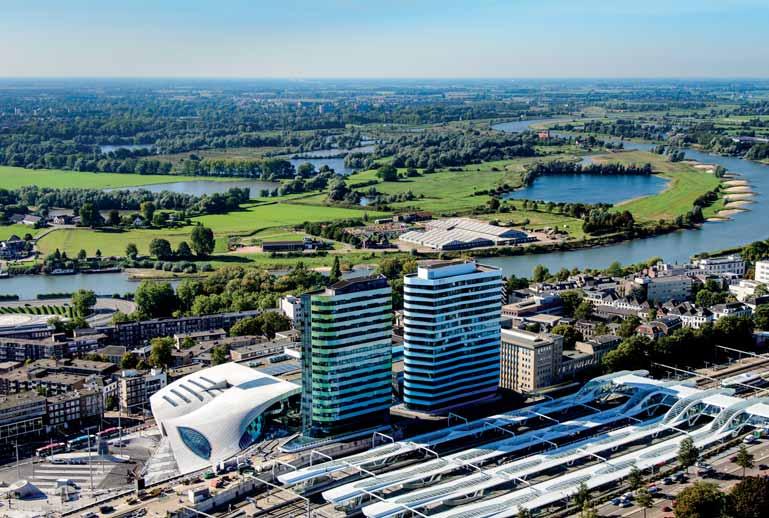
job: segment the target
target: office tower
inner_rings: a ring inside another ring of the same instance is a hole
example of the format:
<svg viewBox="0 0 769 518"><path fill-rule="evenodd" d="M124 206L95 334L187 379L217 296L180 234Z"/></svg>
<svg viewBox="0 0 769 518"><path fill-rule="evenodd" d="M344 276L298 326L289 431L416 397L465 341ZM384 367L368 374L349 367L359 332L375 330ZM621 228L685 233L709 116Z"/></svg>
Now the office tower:
<svg viewBox="0 0 769 518"><path fill-rule="evenodd" d="M404 280L404 401L408 408L428 412L457 406L493 395L498 387L500 367L500 317L502 290L501 271L496 268L477 264L472 260L426 261L419 263L417 273L406 276Z"/></svg>
<svg viewBox="0 0 769 518"><path fill-rule="evenodd" d="M335 435L386 424L392 400L391 378L392 330L391 290L384 276L371 276L340 281L325 289L303 295L302 372L302 413L304 434L314 437Z"/></svg>

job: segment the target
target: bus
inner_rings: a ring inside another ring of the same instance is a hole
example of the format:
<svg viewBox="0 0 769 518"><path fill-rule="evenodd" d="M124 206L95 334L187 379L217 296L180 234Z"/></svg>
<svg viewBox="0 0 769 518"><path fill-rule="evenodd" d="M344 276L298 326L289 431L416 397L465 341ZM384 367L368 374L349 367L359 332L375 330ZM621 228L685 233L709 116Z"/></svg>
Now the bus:
<svg viewBox="0 0 769 518"><path fill-rule="evenodd" d="M733 388L737 394L756 389L762 388L767 386L768 380L754 372L747 372L727 378L721 381L721 386L727 388Z"/></svg>
<svg viewBox="0 0 769 518"><path fill-rule="evenodd" d="M63 452L66 450L66 445L63 443L53 443L36 449L35 452L38 457L44 457Z"/></svg>
<svg viewBox="0 0 769 518"><path fill-rule="evenodd" d="M94 435L82 435L71 440L67 442L67 450L70 451L83 448L87 448L90 442L92 446L96 444L96 439Z"/></svg>
<svg viewBox="0 0 769 518"><path fill-rule="evenodd" d="M112 427L101 431L96 434L98 438L105 439L115 437L117 437L120 433L121 428L117 427Z"/></svg>

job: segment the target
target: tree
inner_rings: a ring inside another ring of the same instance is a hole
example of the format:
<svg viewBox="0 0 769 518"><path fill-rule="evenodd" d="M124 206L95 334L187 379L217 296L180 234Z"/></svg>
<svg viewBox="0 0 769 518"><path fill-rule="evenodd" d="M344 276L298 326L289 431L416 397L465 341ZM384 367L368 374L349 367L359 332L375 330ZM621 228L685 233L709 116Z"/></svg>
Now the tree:
<svg viewBox="0 0 769 518"><path fill-rule="evenodd" d="M195 298L202 293L202 285L199 281L191 279L185 279L176 287L176 293L179 303L180 309L187 311L191 308Z"/></svg>
<svg viewBox="0 0 769 518"><path fill-rule="evenodd" d="M716 342L720 344L742 345L748 347L753 347L753 336L754 324L752 319L748 317L740 317L728 316L720 318L715 324L714 329Z"/></svg>
<svg viewBox="0 0 769 518"><path fill-rule="evenodd" d="M754 455L749 452L745 444L741 444L738 453L737 452L735 464L740 467L741 467L743 471L742 476L744 478L746 473L746 469L754 467Z"/></svg>
<svg viewBox="0 0 769 518"><path fill-rule="evenodd" d="M583 300L577 307L574 312L574 318L581 320L589 320L592 316L593 311L593 307L592 303L588 300Z"/></svg>
<svg viewBox="0 0 769 518"><path fill-rule="evenodd" d="M182 258L190 258L192 255L192 251L190 247L186 241L181 241L178 246L176 253L177 257Z"/></svg>
<svg viewBox="0 0 769 518"><path fill-rule="evenodd" d="M563 336L563 349L574 349L577 341L583 341L583 334L573 326L566 324L558 324L552 328L551 333L558 335Z"/></svg>
<svg viewBox="0 0 769 518"><path fill-rule="evenodd" d="M516 518L532 518L531 511L527 508L521 507L519 506Z"/></svg>
<svg viewBox="0 0 769 518"><path fill-rule="evenodd" d="M156 210L155 204L151 201L145 201L140 204L139 209L143 219L149 223L152 219Z"/></svg>
<svg viewBox="0 0 769 518"><path fill-rule="evenodd" d="M689 437L685 437L680 444L677 459L682 468L687 469L696 463L699 457L699 449L694 445L694 441Z"/></svg>
<svg viewBox="0 0 769 518"><path fill-rule="evenodd" d="M582 505L580 513L578 518L598 518L598 514L594 508L589 501L585 501Z"/></svg>
<svg viewBox="0 0 769 518"><path fill-rule="evenodd" d="M560 297L562 301L564 314L566 316L573 317L576 310L579 305L583 300L583 296L582 293L576 290L568 290L561 293Z"/></svg>
<svg viewBox="0 0 769 518"><path fill-rule="evenodd" d="M120 369L135 369L139 363L139 359L137 355L131 352L127 352L121 357L120 364Z"/></svg>
<svg viewBox="0 0 769 518"><path fill-rule="evenodd" d="M134 298L137 307L136 311L140 317L145 319L171 316L176 309L178 304L177 298L171 285L167 283L159 283L151 281L142 281L137 288Z"/></svg>
<svg viewBox="0 0 769 518"><path fill-rule="evenodd" d="M100 226L102 222L102 218L98 210L94 204L90 202L86 202L79 208L79 216L81 220L81 225L92 228Z"/></svg>
<svg viewBox="0 0 769 518"><path fill-rule="evenodd" d="M99 259L102 257L102 253L100 249L97 249L95 252L95 257Z"/></svg>
<svg viewBox="0 0 769 518"><path fill-rule="evenodd" d="M651 341L648 338L640 336L635 336L626 339L615 349L606 353L602 360L603 369L607 372L615 372L621 370L634 370L644 368L648 366L648 356L651 345Z"/></svg>
<svg viewBox="0 0 769 518"><path fill-rule="evenodd" d="M340 280L342 275L340 262L338 256L335 256L330 272L329 277L329 281L331 284L335 283Z"/></svg>
<svg viewBox="0 0 769 518"><path fill-rule="evenodd" d="M155 338L150 341L151 347L151 351L148 360L149 364L153 367L160 368L167 368L170 364L172 360L172 353L174 342L173 338L169 337L158 337L160 338Z"/></svg>
<svg viewBox="0 0 769 518"><path fill-rule="evenodd" d="M532 276L532 282L544 282L548 278L550 274L548 268L538 263L533 269Z"/></svg>
<svg viewBox="0 0 769 518"><path fill-rule="evenodd" d="M653 497L646 488L642 487L636 491L636 504L643 508L644 514L644 518L646 518L647 509L651 508L653 505Z"/></svg>
<svg viewBox="0 0 769 518"><path fill-rule="evenodd" d="M581 508L586 504L589 504L590 499L589 490L585 482L581 482L578 487L576 492L573 496L574 501L577 506Z"/></svg>
<svg viewBox="0 0 769 518"><path fill-rule="evenodd" d="M229 351L229 347L225 344L219 344L212 349L211 354L211 361L212 365L219 365L230 361Z"/></svg>
<svg viewBox="0 0 769 518"><path fill-rule="evenodd" d="M618 335L623 338L628 338L632 337L635 333L636 328L641 324L640 318L636 316L630 316L621 322L618 331Z"/></svg>
<svg viewBox="0 0 769 518"><path fill-rule="evenodd" d="M633 466L630 471L628 477L628 483L630 487L634 490L639 489L643 483L643 479L641 471L635 466Z"/></svg>
<svg viewBox="0 0 769 518"><path fill-rule="evenodd" d="M686 488L679 493L676 500L675 513L676 518L719 518L725 514L726 506L726 500L725 496L715 484L700 481Z"/></svg>
<svg viewBox="0 0 769 518"><path fill-rule="evenodd" d="M380 167L376 174L384 182L393 182L398 180L398 173L397 168L390 164L385 164Z"/></svg>
<svg viewBox="0 0 769 518"><path fill-rule="evenodd" d="M753 317L754 323L756 328L762 330L769 330L769 304L762 304L757 306L754 312Z"/></svg>
<svg viewBox="0 0 769 518"><path fill-rule="evenodd" d="M116 227L120 225L120 216L118 211L113 209L109 212L108 217L107 223L109 226Z"/></svg>
<svg viewBox="0 0 769 518"><path fill-rule="evenodd" d="M93 291L80 289L72 295L71 303L77 315L81 317L85 317L89 315L93 307L97 301L96 297Z"/></svg>
<svg viewBox="0 0 769 518"><path fill-rule="evenodd" d="M155 238L151 240L149 247L149 251L150 255L157 257L159 259L164 259L172 257L173 253L171 246L168 240L161 238Z"/></svg>
<svg viewBox="0 0 769 518"><path fill-rule="evenodd" d="M84 261L86 258L87 260L87 254L85 250L84 249L80 249L78 253L77 257L79 261Z"/></svg>
<svg viewBox="0 0 769 518"><path fill-rule="evenodd" d="M730 500L731 506L730 513L733 518L765 518L769 516L769 479L762 477L748 477L742 479L739 483L734 486L730 493Z"/></svg>
<svg viewBox="0 0 769 518"><path fill-rule="evenodd" d="M215 242L213 232L210 228L200 225L196 225L193 229L190 236L191 247L198 256L207 256L214 250Z"/></svg>
<svg viewBox="0 0 769 518"><path fill-rule="evenodd" d="M126 246L125 253L126 257L133 258L135 258L138 254L138 249L135 243L128 243Z"/></svg>

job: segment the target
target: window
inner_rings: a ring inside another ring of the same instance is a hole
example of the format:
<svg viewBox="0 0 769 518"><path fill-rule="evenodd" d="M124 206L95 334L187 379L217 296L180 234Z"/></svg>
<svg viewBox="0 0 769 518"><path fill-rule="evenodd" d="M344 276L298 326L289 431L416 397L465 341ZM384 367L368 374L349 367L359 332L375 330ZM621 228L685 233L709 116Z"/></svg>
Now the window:
<svg viewBox="0 0 769 518"><path fill-rule="evenodd" d="M211 453L211 445L204 435L194 429L186 427L177 427L178 431L181 438L185 445L197 455L202 458L207 460L210 459Z"/></svg>
<svg viewBox="0 0 769 518"><path fill-rule="evenodd" d="M239 441L239 448L242 450L254 443L261 438L264 425L263 415L261 414L252 420L246 428Z"/></svg>

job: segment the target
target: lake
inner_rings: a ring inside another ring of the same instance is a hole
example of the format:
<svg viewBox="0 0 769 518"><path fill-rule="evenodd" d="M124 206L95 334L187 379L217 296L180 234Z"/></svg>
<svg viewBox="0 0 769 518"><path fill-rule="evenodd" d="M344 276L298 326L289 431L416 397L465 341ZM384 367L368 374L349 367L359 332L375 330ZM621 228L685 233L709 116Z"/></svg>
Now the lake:
<svg viewBox="0 0 769 518"><path fill-rule="evenodd" d="M615 261L625 264L637 263L658 256L669 262L683 262L698 253L740 246L769 237L769 205L767 198L769 191L769 165L732 157L725 157L699 151L686 149L686 157L703 163L723 165L729 172L739 174L742 178L749 181L756 195L748 211L735 214L728 221L704 223L699 229L678 231L673 233L588 249L524 256L483 258L482 262L501 267L505 273L520 276L530 276L533 268L538 264L545 265L551 272L564 268L605 268ZM650 150L654 145L624 141L625 149ZM517 120L514 131L523 131ZM528 121L532 123L541 121Z"/></svg>
<svg viewBox="0 0 769 518"><path fill-rule="evenodd" d="M110 189L104 189L108 191L127 190L131 191L140 190L146 190L155 193L166 191L190 194L198 196L205 194L221 193L225 192L231 188L249 188L251 197L254 198L259 196L260 190L265 189L271 190L280 186L279 182L272 182L257 180L244 179L242 180L229 180L225 181L205 180L200 180L180 181L156 184Z"/></svg>
<svg viewBox="0 0 769 518"><path fill-rule="evenodd" d="M667 184L666 179L653 175L604 175L577 174L573 175L546 175L537 177L531 185L505 194L503 199L517 199L540 200L571 203L578 202L590 204L605 203L614 204L627 199L656 194L664 190Z"/></svg>

